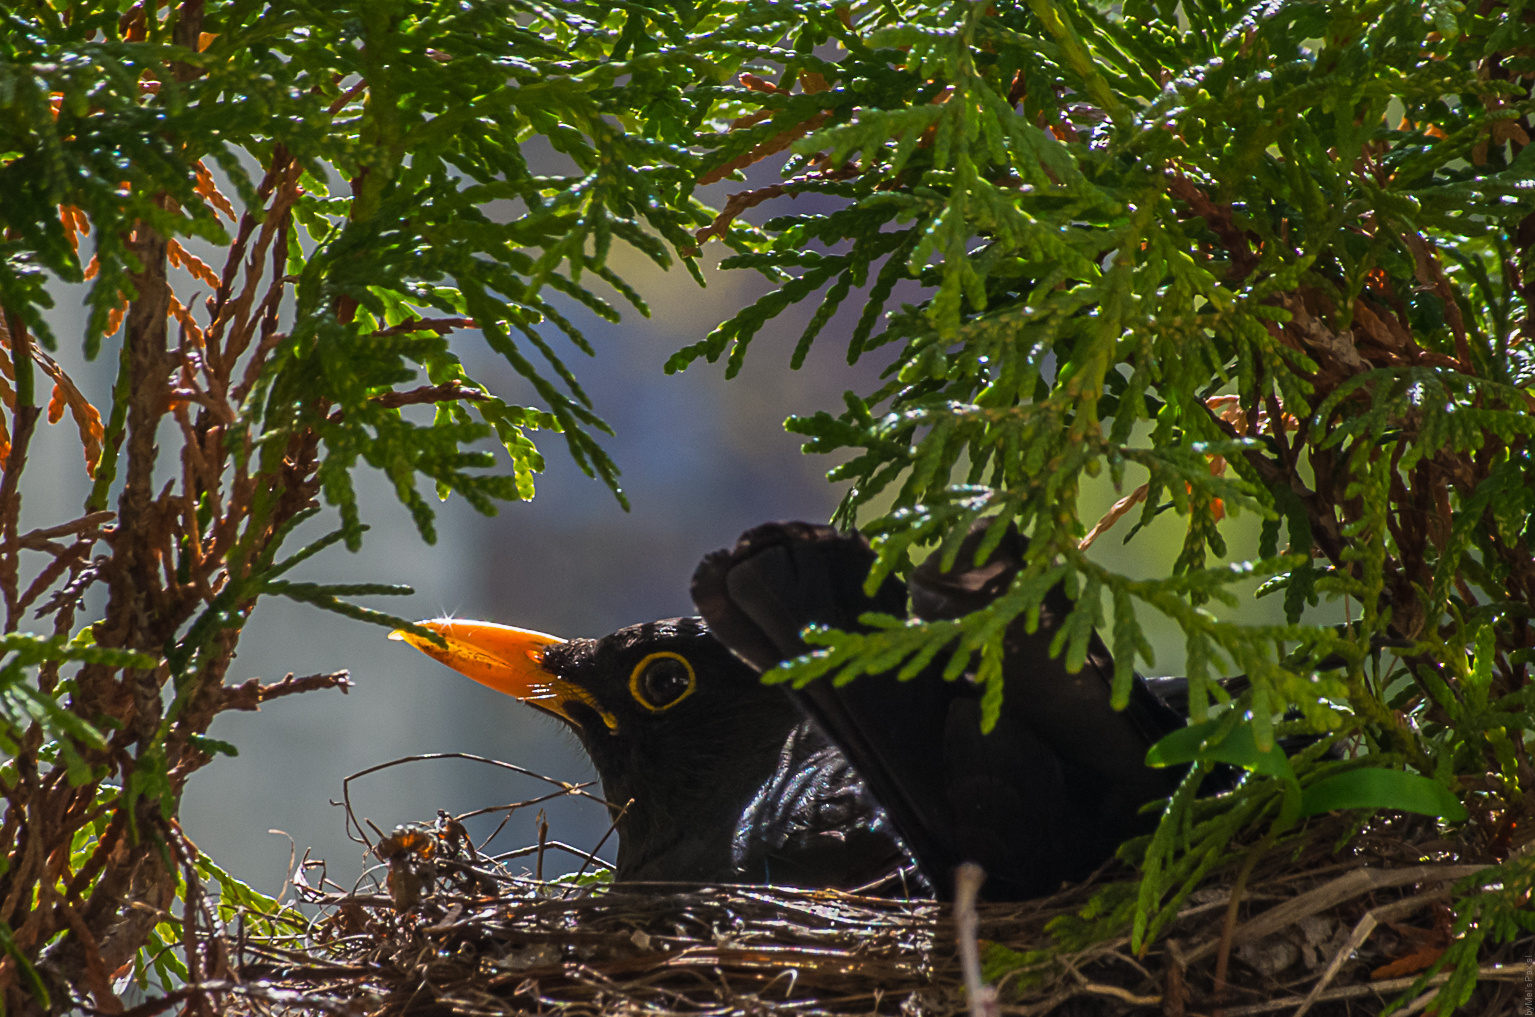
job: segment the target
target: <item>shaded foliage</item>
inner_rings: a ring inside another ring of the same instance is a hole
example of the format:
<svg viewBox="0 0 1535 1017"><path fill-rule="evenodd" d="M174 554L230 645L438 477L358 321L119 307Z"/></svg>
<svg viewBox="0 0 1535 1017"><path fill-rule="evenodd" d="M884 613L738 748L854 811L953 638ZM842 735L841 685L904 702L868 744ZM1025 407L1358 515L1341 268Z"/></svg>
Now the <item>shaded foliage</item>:
<svg viewBox="0 0 1535 1017"><path fill-rule="evenodd" d="M845 679L954 653L998 701L997 641L1059 579L1076 599L1054 649L1080 664L1093 626L1110 632L1122 702L1134 668L1156 666L1137 617L1151 607L1186 634L1195 763L1153 838L1124 847L1142 879L1110 890L1063 937L1160 934L1202 879L1223 866L1245 873L1325 806L1389 805L1443 816L1470 855L1503 862L1461 900L1440 1013L1467 997L1481 940L1527 933L1530 859L1511 839L1535 817L1531 765L1535 486L1530 468L1535 182L1530 119L1535 21L1524 4L1272 2L1245 7L1204 0L813 3L395 3L37 7L0 28L0 169L9 451L0 496L7 631L55 584L53 637L20 638L0 674L9 742L0 903L8 999L38 998L45 980L111 994L87 969L87 935L102 943L108 972L129 959L154 925L121 902L169 903L177 869L193 871L171 825L180 784L217 749L201 733L232 693L222 683L240 624L263 592L367 617L342 598L385 589L297 584L278 575L326 543L362 537L351 471L364 463L387 474L429 540L432 516L417 477L489 511L497 498L528 497L541 460L527 433L560 430L575 460L616 489L616 472L591 435L603 427L551 338L590 352L560 305L616 315L603 293L645 307L604 264L614 238L696 272L697 246L717 239L778 287L672 358L669 370L723 358L734 375L766 322L800 302L816 305L791 357L798 365L841 308L861 305L845 353L891 359L884 385L789 425L851 485L838 517L875 537L878 578L927 552L953 556L972 521L1016 522L1032 540L1011 592L966 619L815 636L825 648L781 677ZM34 365L56 384L49 416L73 413L96 484L84 516L57 533L15 534L18 482L40 409ZM92 279L86 352L116 349L123 368L105 421L45 355L49 279ZM1130 513L1139 529L1170 510L1186 528L1171 574L1135 579L1096 561L1090 544ZM471 327L533 384L540 407L507 406L466 376L452 346ZM706 209L693 191L786 152L781 180ZM169 416L186 442L179 485L153 492L154 428ZM1284 603L1285 624L1240 621L1233 589L1257 579ZM322 500L340 520L333 537L281 559L280 545ZM1133 489L1091 530L1078 508L1084 485L1101 474ZM51 846L109 814L72 876L50 869ZM518 146L540 135L577 168L567 176L533 176ZM1208 767L1233 762L1252 771L1234 793L1210 802L1194 794ZM746 222L747 210L798 193L824 195L821 211ZM78 629L80 595L98 580L111 590L105 618ZM1228 544L1229 520L1243 510L1263 519L1257 547ZM1293 728L1322 739L1281 761L1273 739ZM178 271L212 292L201 309L171 292ZM494 434L512 459L505 474L474 444ZM1239 669L1252 685L1233 701L1212 678ZM54 561L22 589L22 549ZM1346 622L1319 624L1308 607L1349 604ZM222 252L222 270L198 260L199 242ZM87 226L96 252L87 266L75 250ZM430 426L401 409L434 404Z"/></svg>
<svg viewBox="0 0 1535 1017"><path fill-rule="evenodd" d="M1135 945L1158 933L1212 870L1240 861L1237 882L1308 815L1331 808L1393 807L1448 819L1468 857L1509 858L1510 832L1534 817L1530 665L1535 483L1529 465L1535 157L1530 145L1531 16L1523 5L1123 3L1031 3L752 7L712 37L736 34L753 58L746 84L772 128L737 122L703 161L715 166L774 128L792 151L783 184L735 195L710 230L741 252L725 263L774 275L782 285L673 358L669 368L723 358L733 374L766 320L797 301L819 301L794 354L796 363L843 302L864 301L845 348L850 361L880 349L894 359L879 390L846 395L846 409L789 421L813 452L852 454L829 475L852 483L838 516L874 535L881 573L909 569L914 550L953 556L972 522L986 517L997 540L1010 520L1032 535L1027 564L1008 595L958 622L875 622L873 633L817 635L825 649L788 669L787 681L918 669L943 652L1001 697L1000 633L1064 580L1076 603L1053 648L1080 665L1091 627L1111 630L1121 702L1135 666L1156 666L1137 614L1148 606L1176 620L1187 640L1194 767L1154 838L1124 849L1144 874L1134 893L1104 895L1102 936L1130 925ZM1135 579L1102 566L1087 548L1122 516L1137 512L1135 532L1169 509L1186 521L1184 544L1169 576ZM1469 896L1460 919L1503 940L1534 928L1520 893ZM809 191L845 198L835 210L745 225L735 214L765 199ZM1105 471L1115 484L1144 481L1090 531L1078 508L1085 482ZM1470 991L1480 937L1462 937L1445 956L1458 972L1433 1006L1446 1013ZM1259 579L1259 595L1283 596L1284 624L1243 623L1232 588ZM1215 763L1240 763L1252 772L1233 795L1203 803L1194 792ZM1257 547L1228 546L1228 520L1242 510L1263 518ZM1323 736L1292 759L1274 761L1276 731ZM1516 854L1484 881L1525 886L1532 861ZM1232 703L1211 678L1237 670L1252 686ZM1343 624L1318 624L1322 599L1345 606ZM814 101L789 128L793 84ZM889 307L899 285L922 299Z"/></svg>
<svg viewBox="0 0 1535 1017"><path fill-rule="evenodd" d="M43 4L0 12L0 283L5 469L0 485L0 584L6 608L0 667L0 780L7 802L0 838L0 982L8 1011L116 1006L117 978L159 975L162 985L223 977L203 880L218 877L224 900L249 905L180 832L175 818L186 779L231 746L204 734L215 715L295 692L346 686L344 673L275 683L224 684L241 629L260 597L273 594L390 627L409 623L353 603L352 598L409 591L404 586L297 582L287 573L333 544L357 548L365 528L351 478L359 467L382 471L428 541L435 539L427 486L493 514L497 501L529 498L543 462L532 432L559 432L575 461L622 497L614 465L594 438L606 429L563 358L593 351L556 299L611 319L619 313L589 282L645 308L604 263L614 236L668 265L690 219L657 197L667 174L636 172L660 148L608 125L586 86L561 83L571 59L581 59L586 21L571 13L527 27L513 6L188 4ZM29 443L44 412L44 378L53 384L47 419L73 415L94 484L80 518L18 535ZM52 282L89 282L83 352L119 362L111 405L98 410L48 352L57 345L49 314ZM511 406L467 376L456 349L481 339L533 385L539 406ZM537 177L521 157L520 134L549 133L580 169L570 177ZM294 551L296 527L325 512L333 532ZM97 583L108 591L103 615L82 617L84 598ZM179 897L185 919L165 917ZM156 465L175 478L161 490Z"/></svg>

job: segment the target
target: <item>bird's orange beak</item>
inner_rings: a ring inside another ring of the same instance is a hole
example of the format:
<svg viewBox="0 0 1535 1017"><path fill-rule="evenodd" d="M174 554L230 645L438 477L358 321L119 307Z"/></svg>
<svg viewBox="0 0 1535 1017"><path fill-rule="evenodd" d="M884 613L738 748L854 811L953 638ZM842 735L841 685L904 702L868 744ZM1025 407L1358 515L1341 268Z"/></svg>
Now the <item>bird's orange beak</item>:
<svg viewBox="0 0 1535 1017"><path fill-rule="evenodd" d="M598 713L611 729L617 725L615 717L603 710L587 690L548 671L541 666L546 648L566 641L550 634L487 622L452 619L424 620L416 624L441 636L446 646L404 630L394 630L389 638L405 641L433 658L481 684L556 715L576 726L580 726L564 706L569 702L581 702Z"/></svg>

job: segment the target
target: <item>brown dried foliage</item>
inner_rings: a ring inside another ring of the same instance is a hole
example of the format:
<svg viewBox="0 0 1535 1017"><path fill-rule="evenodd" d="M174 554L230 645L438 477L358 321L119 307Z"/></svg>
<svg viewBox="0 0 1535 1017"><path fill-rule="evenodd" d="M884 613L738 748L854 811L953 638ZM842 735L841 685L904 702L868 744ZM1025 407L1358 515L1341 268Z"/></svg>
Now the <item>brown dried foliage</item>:
<svg viewBox="0 0 1535 1017"><path fill-rule="evenodd" d="M10 452L1 492L0 591L4 591L6 631L16 631L27 611L51 592L39 616L52 615L54 635L68 638L88 588L104 582L110 595L105 617L95 625L96 644L161 655L165 644L233 578L245 571L276 529L313 500L313 455L285 463L280 475L257 472L232 456L223 431L239 417L229 398L234 359L214 363L203 357L195 324L172 292L168 269L179 264L203 282L217 278L203 263L141 224L131 240L145 270L131 280L139 297L126 305L126 334L131 370L126 430L107 436L99 413L64 370L30 343L15 321L1 338L12 358L29 357L54 384L47 419L56 423L67 408L77 425L88 472L94 475L105 452L118 461L125 481L115 514L95 506L77 520L22 536L15 535L20 479L40 408L11 399ZM18 948L34 958L58 1008L82 988L101 1012L120 1011L111 979L133 956L173 899L178 873L165 867L155 841L168 845L177 869L189 871L196 852L154 801L146 798L131 817L118 803L99 801L100 781L73 786L62 767L44 767L35 757L43 735L34 727L17 756L18 783L5 789L7 805L0 843L11 864L0 880L0 920L11 926ZM122 781L164 721L161 690L171 674L164 664L148 669L118 669L96 664L80 667L70 709L108 734L105 748L85 751L85 764ZM192 674L190 696L165 741L170 794L177 797L187 777L210 760L194 743L218 710L240 705L224 696L222 681L238 635L230 632ZM154 437L162 419L173 412L185 439L179 480L156 492L152 486L159 451ZM41 1012L12 961L0 965L0 989L10 1014ZM78 871L70 871L69 846L79 830L106 812L112 819ZM289 495L253 527L257 493L281 486ZM238 302L260 284L262 257L240 289L221 287L218 303ZM262 195L281 222L289 199L269 183ZM199 404L195 417L173 395L189 388ZM48 558L41 568L20 563L22 550ZM170 341L169 315L182 319L180 344ZM38 947L67 929L67 935L39 954ZM206 526L198 518L199 501L211 509ZM237 266L244 248L229 251L230 266ZM253 540L236 554L242 533ZM189 920L199 905L188 900ZM58 678L44 675L44 690Z"/></svg>
<svg viewBox="0 0 1535 1017"><path fill-rule="evenodd" d="M377 847L388 872L351 891L328 882L318 861L299 867L298 898L318 908L318 916L271 937L230 945L236 976L211 987L227 1012L381 1015L648 1013L658 1015L794 1013L952 1015L970 1012L962 963L968 915L931 901L764 887L623 885L590 890L539 882L509 863L533 854L533 847L492 857L470 840L459 820L439 813L438 823L401 829ZM1071 921L1103 884L1070 888L1047 900L975 906L977 944L991 966L1001 1011L1018 1015L1205 1014L1224 1011L1225 1017L1301 1012L1321 1017L1376 1012L1414 984L1408 968L1441 930L1450 883L1479 867L1433 861L1449 853L1420 820L1383 819L1373 823L1342 853L1330 848L1348 821L1339 817L1314 821L1306 836L1266 860L1241 893L1231 961L1239 975L1218 999L1212 978L1232 888L1227 877L1194 894L1163 941L1139 956L1118 939L1075 951L1052 949L1051 921ZM1466 1012L1502 1014L1523 982L1528 939L1482 957L1483 981ZM1444 979L1438 975L1416 1001L1420 1008ZM319 870L318 885L302 876Z"/></svg>

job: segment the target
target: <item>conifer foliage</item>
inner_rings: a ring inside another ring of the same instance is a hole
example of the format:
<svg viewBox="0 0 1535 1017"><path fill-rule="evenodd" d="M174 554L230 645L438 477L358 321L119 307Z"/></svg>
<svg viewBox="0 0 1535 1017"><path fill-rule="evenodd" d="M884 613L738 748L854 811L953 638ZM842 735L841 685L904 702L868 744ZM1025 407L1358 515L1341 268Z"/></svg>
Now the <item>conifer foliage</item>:
<svg viewBox="0 0 1535 1017"><path fill-rule="evenodd" d="M0 489L0 582L6 614L0 668L0 744L7 809L0 830L0 979L8 1012L116 1004L114 981L153 962L165 977L198 982L227 974L206 937L214 920L196 886L211 870L176 824L184 783L227 746L204 734L217 713L346 682L344 673L268 684L225 682L241 628L261 596L284 596L369 622L409 624L351 604L348 597L409 592L404 586L297 583L286 574L333 543L357 547L364 531L351 476L362 467L384 472L430 542L434 517L422 481L492 513L497 500L528 498L543 461L529 434L558 431L575 460L618 493L616 469L592 436L605 428L561 357L591 349L549 298L558 292L608 318L618 313L581 281L604 277L610 291L639 300L602 262L613 235L668 263L667 243L693 243L648 179L632 173L650 146L609 126L583 88L560 84L569 45L524 27L508 6L188 4L40 4L0 11L0 239L7 453ZM43 417L73 416L94 485L80 517L18 534L25 475L83 465L29 461L28 445ZM47 315L52 281L90 281L86 333L67 340L120 365L110 407L94 408L49 353L59 341ZM467 377L454 348L470 334L499 353L537 388L539 407L511 406ZM519 135L534 123L588 164L572 179L536 179L519 154ZM291 545L296 526L323 511L336 520L330 534L300 549ZM81 613L93 587L107 590L101 616ZM179 893L186 915L168 916ZM184 943L180 961L163 943ZM493 202L517 212L490 216Z"/></svg>
<svg viewBox="0 0 1535 1017"><path fill-rule="evenodd" d="M9 1007L64 1007L76 991L108 1010L115 975L157 937L183 936L185 976L195 983L220 963L199 932L201 861L175 825L179 789L222 746L203 735L216 712L342 680L332 675L265 688L225 684L240 626L263 594L399 625L343 599L392 589L292 583L282 574L330 544L362 539L352 471L381 469L432 539L421 479L491 512L497 499L529 497L542 460L528 433L558 431L575 460L617 492L617 471L592 436L604 427L560 354L591 351L562 306L615 317L605 293L645 314L643 300L606 266L614 239L694 272L702 245L718 242L777 287L674 356L668 370L723 358L733 376L763 326L796 303L814 305L791 362L821 341L891 362L882 387L790 424L811 451L844 455L831 477L852 482L838 517L875 538L879 574L908 569L920 549L951 556L975 519L1029 533L1028 563L1007 595L965 619L815 635L822 649L775 678L800 681L974 660L996 710L1002 630L1064 580L1076 601L1055 648L1079 666L1095 626L1110 636L1122 701L1134 668L1156 668L1138 619L1160 611L1186 634L1191 729L1157 747L1158 762L1194 764L1153 838L1124 848L1140 880L1112 887L1061 937L1156 936L1203 878L1304 833L1305 817L1338 809L1395 809L1432 817L1499 864L1463 886L1441 1013L1470 993L1480 942L1531 930L1532 854L1515 850L1535 818L1534 556L1535 298L1535 17L1523 3L963 0L269 4L191 0L179 5L41 2L0 14L0 306L4 307L6 463L0 485L0 584L7 608L0 685L6 810L0 830L0 983ZM74 420L95 486L80 518L19 534L21 480L49 381L48 418ZM49 280L91 281L84 351L120 362L110 407L94 408L52 357ZM1133 578L1100 565L1090 546L1124 517L1130 533L1169 510L1187 531L1171 575ZM454 348L483 340L535 386L537 407L509 406L465 374ZM782 177L707 208L694 192L772 158ZM1232 588L1256 578L1284 604L1284 625L1240 621ZM1083 481L1107 473L1125 496L1101 521L1078 511ZM570 176L532 175L519 147L538 135L572 161ZM1197 800L1200 777L1218 763L1251 771L1234 794ZM297 523L320 511L338 520L331 536L295 551L286 544ZM1236 513L1263 519L1256 547L1227 544ZM1286 726L1323 736L1293 758L1274 748ZM156 491L156 430L182 442L157 454L177 479ZM1211 679L1238 671L1252 684L1234 700ZM102 617L80 614L94 584L109 591ZM511 460L499 469L482 440L495 437ZM778 199L823 195L813 214ZM431 424L402 409L434 404ZM164 918L179 891L186 920Z"/></svg>

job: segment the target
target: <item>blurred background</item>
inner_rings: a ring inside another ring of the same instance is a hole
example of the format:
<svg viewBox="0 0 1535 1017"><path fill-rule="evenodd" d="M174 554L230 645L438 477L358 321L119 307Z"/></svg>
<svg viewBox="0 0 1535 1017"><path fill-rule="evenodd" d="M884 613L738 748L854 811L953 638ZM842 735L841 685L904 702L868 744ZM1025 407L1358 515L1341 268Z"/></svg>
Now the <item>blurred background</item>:
<svg viewBox="0 0 1535 1017"><path fill-rule="evenodd" d="M801 371L788 370L789 354L815 304L792 310L759 332L739 378L726 382L721 364L698 363L679 377L663 374L664 359L772 287L756 273L718 270L719 244L706 257L708 288L699 288L681 268L666 274L617 244L610 264L648 299L653 316L646 320L623 304L624 323L615 327L571 306L598 355L590 360L565 344L562 353L615 432L604 444L620 467L631 511L573 465L558 434L534 434L549 463L532 502L504 505L496 518L480 517L459 498L439 504L438 543L425 546L388 484L365 468L355 479L371 529L357 555L335 547L310 562L296 580L409 583L416 595L366 603L413 619L446 615L498 621L569 636L599 636L627 624L689 613L688 580L702 554L731 544L743 529L770 519L827 520L843 491L823 478L836 460L800 454L799 439L781 429L786 416L840 408L843 390L874 390L884 361L876 356L849 368L842 341L861 307L855 296L829 325ZM370 861L346 832L340 800L347 775L406 756L454 751L496 758L569 782L594 778L577 741L554 720L469 681L373 627L291 602L267 598L246 627L229 682L350 669L354 684L349 694L319 693L276 700L258 713L224 713L208 734L239 746L239 758L220 758L190 782L182 813L187 834L220 864L264 893L277 894L291 873L291 853L326 860L329 877L349 887ZM394 765L351 782L355 812L387 832L397 824L515 802L548 792L547 785L472 761L436 760ZM74 430L67 421L37 433L23 506L21 530L75 517L89 487ZM61 362L104 413L115 363L110 353L87 364L80 353L84 287L59 287L53 320ZM1167 571L1182 541L1182 521L1168 512L1127 547L1120 543L1133 518L1099 541L1093 552L1103 563L1134 576ZM453 340L471 375L512 403L534 401L531 388L469 332ZM551 837L590 850L609 829L607 813L594 803L560 799L546 805ZM1182 636L1170 623L1147 609L1143 622L1158 654L1153 673L1181 674ZM535 842L537 807L516 811L491 848L500 852ZM1104 477L1084 495L1082 512L1089 525L1120 496ZM1229 522L1228 541L1236 558L1255 554L1257 519ZM751 218L817 210L814 197L759 205ZM749 184L727 182L711 188L706 200L771 181L777 168L758 165ZM284 548L287 554L335 525L322 514ZM161 472L171 474L180 437L164 432ZM504 817L498 813L470 823L478 838L487 836ZM574 870L577 860L551 853L545 873ZM1279 618L1279 604L1264 600L1243 613ZM88 606L99 613L104 593L98 585ZM1129 476L1126 491L1145 478Z"/></svg>

